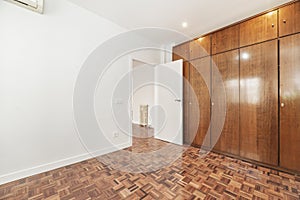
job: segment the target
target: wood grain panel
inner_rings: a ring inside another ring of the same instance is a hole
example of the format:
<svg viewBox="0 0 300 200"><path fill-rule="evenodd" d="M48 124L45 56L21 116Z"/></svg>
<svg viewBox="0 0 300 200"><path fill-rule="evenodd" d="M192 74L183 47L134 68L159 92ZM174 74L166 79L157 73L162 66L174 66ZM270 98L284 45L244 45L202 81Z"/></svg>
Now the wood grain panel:
<svg viewBox="0 0 300 200"><path fill-rule="evenodd" d="M199 38L199 39L194 40L190 42L190 60L200 58L207 56L208 56L212 53L210 53L211 49L211 37L212 36L208 35L207 36Z"/></svg>
<svg viewBox="0 0 300 200"><path fill-rule="evenodd" d="M212 77L212 100L213 104L212 109L212 144L217 142L214 149L224 152L236 155L239 155L239 88L239 50L235 50L213 56ZM222 126L224 118L225 118L224 125ZM226 109L224 113L224 108ZM223 115L223 113L227 115Z"/></svg>
<svg viewBox="0 0 300 200"><path fill-rule="evenodd" d="M239 25L235 25L225 29L212 34L212 54L214 54L230 50L234 49L239 47Z"/></svg>
<svg viewBox="0 0 300 200"><path fill-rule="evenodd" d="M240 45L241 47L273 39L277 37L277 11L275 11L259 16L244 22L240 24Z"/></svg>
<svg viewBox="0 0 300 200"><path fill-rule="evenodd" d="M189 126L189 104L190 100L189 95L189 90L190 72L190 68L189 70L190 65L189 62L184 62L183 65L183 77L184 75L183 87L184 91L183 92L183 127L184 143L187 144L191 144L194 138L190 135Z"/></svg>
<svg viewBox="0 0 300 200"><path fill-rule="evenodd" d="M240 49L240 133L240 155L243 157L254 160L273 165L278 165L278 60L278 55L277 40L271 41Z"/></svg>
<svg viewBox="0 0 300 200"><path fill-rule="evenodd" d="M300 32L300 1L297 1L296 3L289 5L279 9L279 36L284 36L286 35Z"/></svg>
<svg viewBox="0 0 300 200"><path fill-rule="evenodd" d="M281 107L280 112L280 165L285 168L295 170L300 172L300 104L300 33L295 35L286 37L280 40L280 99L284 107Z"/></svg>
<svg viewBox="0 0 300 200"><path fill-rule="evenodd" d="M193 144L197 146L201 146L210 147L210 127L209 129L210 121L210 86L211 82L210 77L210 66L211 60L209 56L204 58L195 60L191 62L190 69L190 81L192 89L190 92L190 130L197 133L196 134ZM195 133L190 133L193 134Z"/></svg>
<svg viewBox="0 0 300 200"><path fill-rule="evenodd" d="M174 47L173 48L173 58L172 60L174 61L182 59L185 61L189 60L189 42L187 42L182 44L181 44Z"/></svg>

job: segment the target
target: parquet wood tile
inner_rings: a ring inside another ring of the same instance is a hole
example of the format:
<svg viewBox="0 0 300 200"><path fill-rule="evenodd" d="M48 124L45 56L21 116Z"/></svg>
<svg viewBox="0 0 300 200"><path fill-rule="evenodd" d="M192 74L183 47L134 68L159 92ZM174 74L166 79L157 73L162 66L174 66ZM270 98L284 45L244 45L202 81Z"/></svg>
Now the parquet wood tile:
<svg viewBox="0 0 300 200"><path fill-rule="evenodd" d="M300 177L258 166L242 161L214 153L209 153L205 156L197 148L191 147L185 147L180 158L160 169L152 172L142 173L136 173L122 172L100 162L96 159L92 159L33 176L9 183L0 186L0 200L21 200L25 199L36 200L42 199L53 200L59 199L64 200L82 200L97 199L101 200L110 199L145 199L198 199L209 200L222 199L226 200L235 199L249 199L258 200L265 199L300 200ZM133 146L125 150L126 152L142 153L156 151L161 148L169 144L168 143L150 138L136 138L133 142ZM111 156L123 156L125 152L115 152L110 155L105 155L107 159ZM161 163L161 159L166 159L162 156L159 156L156 161ZM123 164L131 161L125 158Z"/></svg>

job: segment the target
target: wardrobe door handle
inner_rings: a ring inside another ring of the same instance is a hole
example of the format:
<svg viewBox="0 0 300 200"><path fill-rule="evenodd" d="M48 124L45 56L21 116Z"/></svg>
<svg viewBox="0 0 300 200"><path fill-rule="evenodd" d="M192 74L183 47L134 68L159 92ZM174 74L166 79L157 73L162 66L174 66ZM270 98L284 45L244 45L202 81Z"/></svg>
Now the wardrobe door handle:
<svg viewBox="0 0 300 200"><path fill-rule="evenodd" d="M285 25L287 21L285 20L283 20L283 22Z"/></svg>
<svg viewBox="0 0 300 200"><path fill-rule="evenodd" d="M285 107L285 104L283 103L280 104L282 109L283 108Z"/></svg>

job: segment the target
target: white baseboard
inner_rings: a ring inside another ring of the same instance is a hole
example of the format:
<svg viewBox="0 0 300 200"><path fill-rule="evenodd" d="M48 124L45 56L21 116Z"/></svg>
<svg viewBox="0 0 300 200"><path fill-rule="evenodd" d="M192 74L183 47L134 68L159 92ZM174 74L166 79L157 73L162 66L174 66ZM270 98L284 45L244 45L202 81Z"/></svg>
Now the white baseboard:
<svg viewBox="0 0 300 200"><path fill-rule="evenodd" d="M135 121L132 121L132 124L136 125L140 125L140 123ZM153 128L151 122L150 124L149 122L148 127Z"/></svg>
<svg viewBox="0 0 300 200"><path fill-rule="evenodd" d="M181 146L183 145L183 141L177 141L173 139L164 138L157 135L154 135L154 138L157 139L167 142L178 145L182 145Z"/></svg>
<svg viewBox="0 0 300 200"><path fill-rule="evenodd" d="M99 156L106 154L122 149L130 147L132 145L130 141L126 143L122 144L103 149L95 151L96 152L91 153L87 153L72 157L46 164L31 168L18 171L0 176L0 185L7 183L24 178L34 175L49 171L66 166L80 162L94 157Z"/></svg>
<svg viewBox="0 0 300 200"><path fill-rule="evenodd" d="M139 125L139 122L137 121L132 121L133 124L138 125Z"/></svg>

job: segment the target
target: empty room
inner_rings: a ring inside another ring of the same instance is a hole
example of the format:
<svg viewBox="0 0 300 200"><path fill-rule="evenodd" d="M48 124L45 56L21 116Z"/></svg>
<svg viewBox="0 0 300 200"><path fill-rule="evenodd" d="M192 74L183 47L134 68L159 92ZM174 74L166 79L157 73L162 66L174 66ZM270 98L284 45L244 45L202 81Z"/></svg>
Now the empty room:
<svg viewBox="0 0 300 200"><path fill-rule="evenodd" d="M0 0L0 200L94 200L119 199L232 200L300 200L300 0L294 0L189 0L11 0Z"/></svg>

